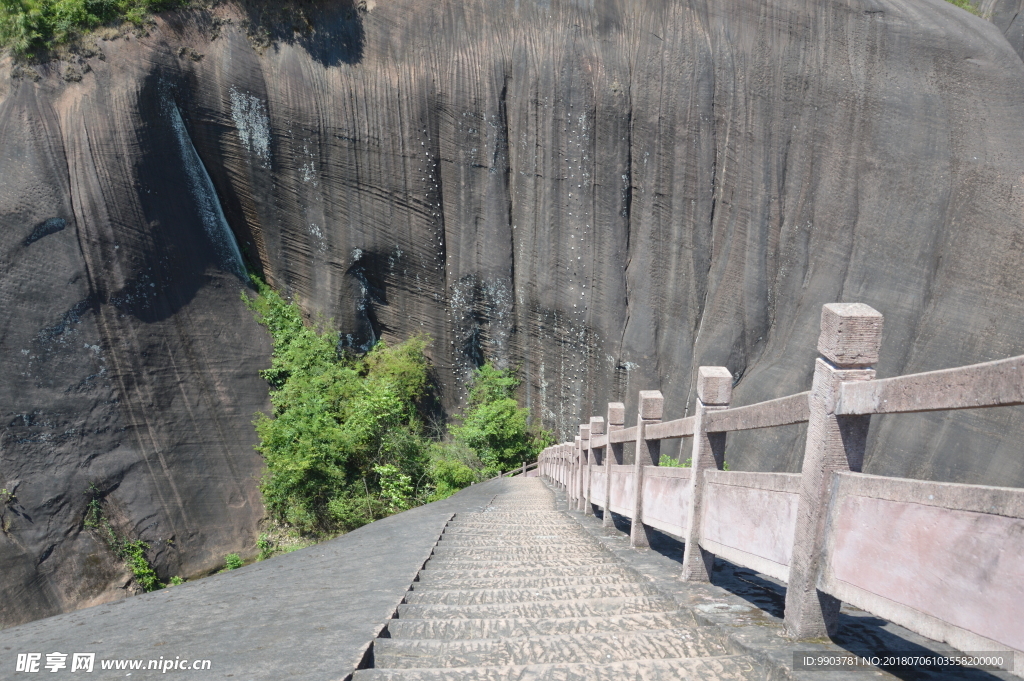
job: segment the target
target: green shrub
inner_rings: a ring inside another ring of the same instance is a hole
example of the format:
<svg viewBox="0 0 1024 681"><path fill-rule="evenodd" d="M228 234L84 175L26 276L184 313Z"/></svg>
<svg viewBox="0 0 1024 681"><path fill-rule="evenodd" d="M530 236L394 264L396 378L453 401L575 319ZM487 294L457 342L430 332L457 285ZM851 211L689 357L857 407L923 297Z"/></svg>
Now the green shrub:
<svg viewBox="0 0 1024 681"><path fill-rule="evenodd" d="M977 4L971 0L946 0L950 3L968 12L977 16L981 16L980 10Z"/></svg>
<svg viewBox="0 0 1024 681"><path fill-rule="evenodd" d="M112 24L124 22L140 27L144 25L151 13L187 4L187 0L0 0L0 47L9 47L16 54L28 54L64 43L73 37L104 24Z"/></svg>
<svg viewBox="0 0 1024 681"><path fill-rule="evenodd" d="M274 343L271 367L261 373L271 386L272 415L257 414L255 423L260 442L257 448L268 464L261 486L266 507L274 519L313 537L351 530L378 518L418 503L421 483L427 482L428 448L419 406L429 391L426 337L415 337L393 347L381 342L362 357L339 351L337 334L304 324L298 306L288 302L258 279L254 279L259 295L253 298L243 295L256 317L270 332Z"/></svg>
<svg viewBox="0 0 1024 681"><path fill-rule="evenodd" d="M183 584L186 580L179 576L176 575L171 577L167 585L168 586L174 586Z"/></svg>
<svg viewBox="0 0 1024 681"><path fill-rule="evenodd" d="M395 466L391 464L374 466L373 470L378 474L382 500L388 513L396 513L410 508L413 489L410 477L402 472Z"/></svg>
<svg viewBox="0 0 1024 681"><path fill-rule="evenodd" d="M135 577L137 582L144 591L148 592L162 588L163 584L159 582L156 572L145 557L145 552L150 546L143 540L122 540L118 553Z"/></svg>
<svg viewBox="0 0 1024 681"><path fill-rule="evenodd" d="M230 553L224 557L225 570L234 570L244 566L244 562L237 553Z"/></svg>
<svg viewBox="0 0 1024 681"><path fill-rule="evenodd" d="M533 431L529 424L529 410L519 407L513 395L519 382L511 370L500 370L487 363L475 371L469 393L467 411L460 424L450 429L453 436L474 451L487 469L496 473L508 471L535 460L542 448L553 442L551 435L543 431Z"/></svg>
<svg viewBox="0 0 1024 681"><path fill-rule="evenodd" d="M663 467L692 468L692 457L688 457L685 461L681 463L676 459L670 457L662 456L659 460L659 466ZM723 470L727 471L731 470L727 461L723 461Z"/></svg>
<svg viewBox="0 0 1024 681"><path fill-rule="evenodd" d="M144 554L149 548L149 544L142 540L130 540L116 532L110 522L103 514L101 502L101 491L93 484L84 492L90 497L83 520L83 526L96 531L114 554L125 563L126 567L132 572L143 591L148 592L165 587L159 582L156 572Z"/></svg>

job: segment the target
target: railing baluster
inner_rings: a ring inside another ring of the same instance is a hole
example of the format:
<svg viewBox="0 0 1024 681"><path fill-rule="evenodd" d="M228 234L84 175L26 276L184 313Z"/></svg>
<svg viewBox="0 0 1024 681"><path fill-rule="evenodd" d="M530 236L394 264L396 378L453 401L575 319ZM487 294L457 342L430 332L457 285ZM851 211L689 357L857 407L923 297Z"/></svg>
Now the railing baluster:
<svg viewBox="0 0 1024 681"><path fill-rule="evenodd" d="M611 465L616 464L621 465L623 461L623 444L614 444L609 442L605 450L604 460L605 476L605 505L603 509L603 516L602 525L606 527L613 527L612 513L610 509L611 499ZM614 402L607 405L608 433L624 429L624 422L625 408L622 402Z"/></svg>
<svg viewBox="0 0 1024 681"><path fill-rule="evenodd" d="M721 469L724 463L725 433L709 433L706 429L706 420L709 413L727 409L731 399L732 375L725 367L701 366L698 370L695 422L691 454L691 473L689 485L690 494L689 499L690 506L686 531L682 575L684 581L708 582L712 571L714 556L699 545L703 505L704 471L708 469Z"/></svg>
<svg viewBox="0 0 1024 681"><path fill-rule="evenodd" d="M642 521L642 503L644 466L657 465L660 454L660 440L649 441L644 438L647 425L662 422L664 400L661 391L654 391L640 391L637 424L637 437L635 450L633 488L634 495L630 542L631 547L647 547L650 543L649 531Z"/></svg>
<svg viewBox="0 0 1024 681"><path fill-rule="evenodd" d="M836 416L834 412L841 383L874 379L875 371L867 367L877 362L881 338L883 316L865 304L830 304L823 307L818 349L822 356L817 359L809 400L809 419L801 479L801 492L797 512L793 550L785 605L785 624L790 634L799 638L810 638L836 634L841 601L816 589L831 478L834 471L861 471L870 416Z"/></svg>

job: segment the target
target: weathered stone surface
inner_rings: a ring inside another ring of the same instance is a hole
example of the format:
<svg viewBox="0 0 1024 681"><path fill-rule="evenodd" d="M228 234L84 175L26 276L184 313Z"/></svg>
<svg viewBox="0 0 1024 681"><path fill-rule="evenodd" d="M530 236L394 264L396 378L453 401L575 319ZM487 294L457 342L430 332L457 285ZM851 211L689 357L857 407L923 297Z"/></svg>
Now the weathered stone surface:
<svg viewBox="0 0 1024 681"><path fill-rule="evenodd" d="M242 24L261 20L234 6L162 16L148 37L103 41L79 82L64 81L62 64L0 70L0 486L19 481L9 535L0 536L0 622L10 624L115 596L122 577L80 528L86 486L95 482L137 535L153 543L160 576L206 570L227 552L252 545L259 516L251 415L268 404L257 370L267 365L269 344L240 303L231 246L216 229L221 209L249 263L311 314L329 316L351 346L428 331L448 408L458 403L469 368L484 357L523 368L525 402L563 439L613 399L634 415L638 389L661 389L669 420L693 411L697 365L724 365L739 379L732 402L739 406L808 389L821 303L863 301L887 316L880 377L1023 354L1024 280L1020 278L1023 156L1016 152L1024 123L1024 71L1010 0L987 23L939 0L791 3L603 0L595 4L394 1L306 7L305 20L271 26L272 47L255 49ZM1020 409L929 415L880 422L872 431L865 471L975 483L1024 484ZM801 459L800 428L729 437L734 468L795 471ZM179 58L183 47L205 57Z"/></svg>

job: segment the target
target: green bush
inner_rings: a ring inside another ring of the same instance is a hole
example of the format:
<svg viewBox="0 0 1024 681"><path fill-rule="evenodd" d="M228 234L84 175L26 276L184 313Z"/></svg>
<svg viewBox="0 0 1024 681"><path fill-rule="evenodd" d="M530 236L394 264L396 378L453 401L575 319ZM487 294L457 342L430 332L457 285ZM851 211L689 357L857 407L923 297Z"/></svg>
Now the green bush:
<svg viewBox="0 0 1024 681"><path fill-rule="evenodd" d="M244 566L244 562L237 553L231 553L226 555L224 560L225 566L224 570L234 570Z"/></svg>
<svg viewBox="0 0 1024 681"><path fill-rule="evenodd" d="M257 448L268 464L261 485L265 506L273 519L314 540L353 529L424 502L442 499L475 482L535 460L540 450L552 441L549 434L531 430L526 409L520 409L513 395L518 384L515 374L486 364L475 372L465 416L445 439L442 427L428 437L422 406L430 396L429 365L424 352L429 339L418 335L392 347L382 342L361 357L338 350L338 334L305 323L297 305L288 302L255 276L256 297L243 293L243 299L273 339L271 366L260 374L269 382L273 414L257 414L254 421L260 442ZM260 557L268 557L279 550L261 536Z"/></svg>
<svg viewBox="0 0 1024 681"><path fill-rule="evenodd" d="M260 322L270 331L274 345L271 367L261 373L271 386L272 415L257 414L255 423L267 469L261 487L265 504L273 517L309 536L324 536L353 529L419 502L422 483L428 482L429 445L418 406L429 391L426 337L415 337L393 347L381 342L362 357L338 351L338 334L304 325L298 306L287 302L257 278L253 280L260 294L252 299L242 294Z"/></svg>
<svg viewBox="0 0 1024 681"><path fill-rule="evenodd" d="M666 456L662 456L659 460L659 466L664 467L689 468L692 467L692 457L688 457L684 462L680 462L676 459ZM731 470L727 461L723 461L723 470L727 471Z"/></svg>
<svg viewBox="0 0 1024 681"><path fill-rule="evenodd" d="M977 16L981 16L981 13L977 4L971 0L947 0L948 2Z"/></svg>
<svg viewBox="0 0 1024 681"><path fill-rule="evenodd" d="M104 24L126 22L139 27L143 26L151 13L187 4L187 0L0 0L0 47L9 47L16 54L29 54L67 42L70 38Z"/></svg>
<svg viewBox="0 0 1024 681"><path fill-rule="evenodd" d="M144 591L148 592L162 588L163 584L159 582L156 572L145 557L145 552L150 546L143 540L123 540L120 545L118 553L135 577L137 582Z"/></svg>
<svg viewBox="0 0 1024 681"><path fill-rule="evenodd" d="M469 393L467 411L460 424L450 429L454 437L474 451L489 471L505 472L535 460L542 449L554 441L546 431L535 431L530 428L528 409L520 408L514 397L515 390L519 383L512 370L500 370L487 363L475 371Z"/></svg>

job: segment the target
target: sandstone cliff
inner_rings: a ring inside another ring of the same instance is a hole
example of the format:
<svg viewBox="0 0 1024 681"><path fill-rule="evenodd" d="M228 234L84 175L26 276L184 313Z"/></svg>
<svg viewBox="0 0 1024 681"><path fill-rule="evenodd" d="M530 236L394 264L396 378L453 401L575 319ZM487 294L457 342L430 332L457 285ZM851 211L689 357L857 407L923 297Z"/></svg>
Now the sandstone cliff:
<svg viewBox="0 0 1024 681"><path fill-rule="evenodd" d="M258 371L268 364L269 342L239 301L243 258L313 315L330 317L353 348L419 331L431 333L446 406L456 407L466 372L484 357L523 368L525 403L563 438L610 399L624 399L632 414L638 389L661 388L672 419L692 407L692 370L701 364L725 364L738 378L736 404L789 394L808 387L821 304L836 301L864 301L886 314L880 377L1023 354L1024 64L1008 40L1015 18L996 26L939 0L674 0L390 0L363 4L223 6L162 16L148 36L102 40L81 55L27 69L5 65L0 88L0 484L15 493L0 535L0 624L7 625L116 597L125 577L82 525L88 485L95 485L127 529L150 542L160 575L200 573L225 553L252 545L261 514L251 414L269 405ZM974 413L880 418L873 425L867 472L987 484L1024 485L1020 410L1000 409ZM731 439L727 455L734 469L798 470L800 432L796 428Z"/></svg>

